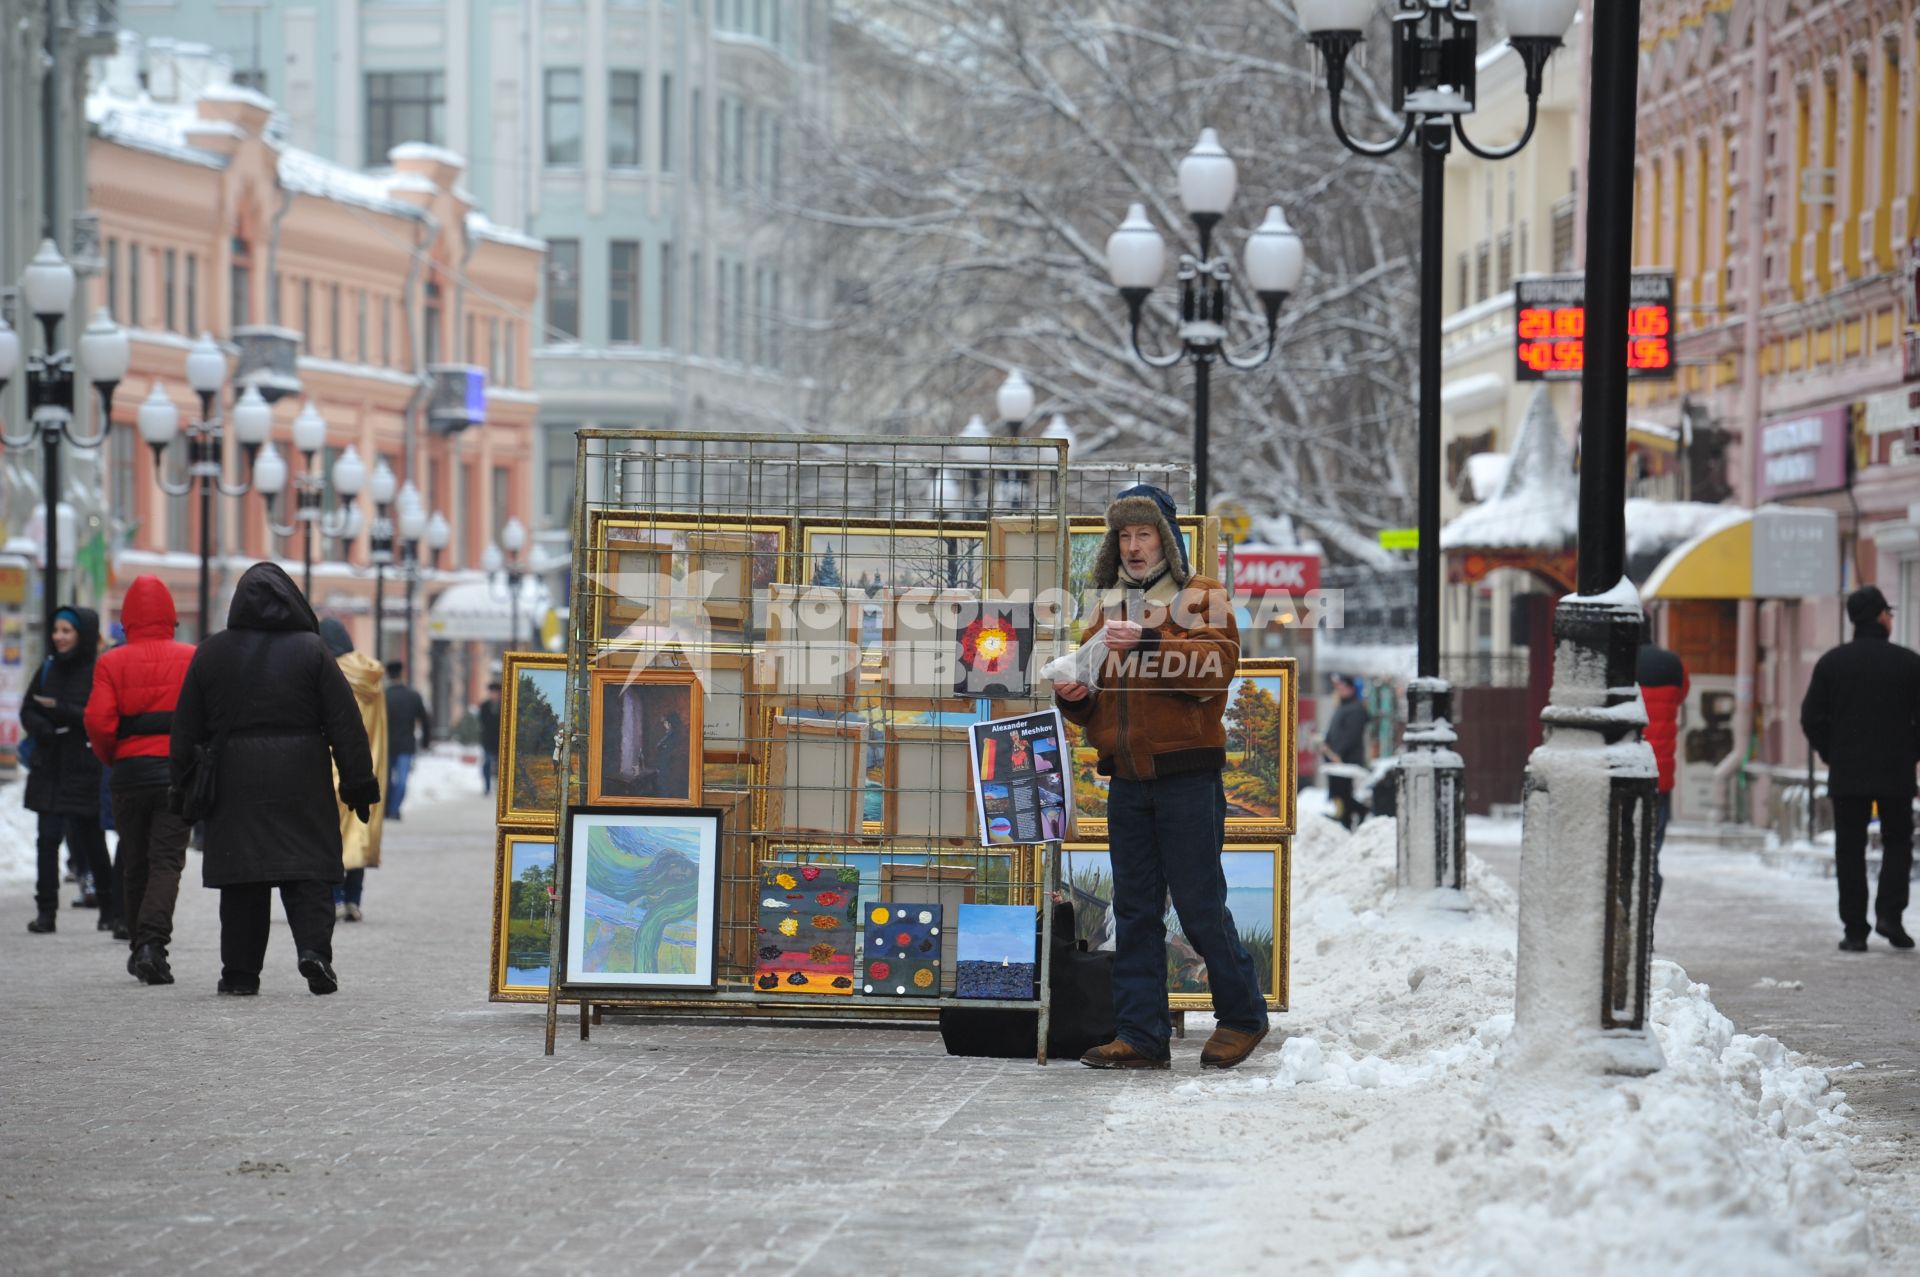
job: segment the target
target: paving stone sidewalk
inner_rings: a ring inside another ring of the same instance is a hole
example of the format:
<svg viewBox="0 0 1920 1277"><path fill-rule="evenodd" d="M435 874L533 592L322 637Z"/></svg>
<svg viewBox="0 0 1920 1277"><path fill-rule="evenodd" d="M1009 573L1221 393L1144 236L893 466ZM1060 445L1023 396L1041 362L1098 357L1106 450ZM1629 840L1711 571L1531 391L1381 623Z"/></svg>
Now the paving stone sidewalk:
<svg viewBox="0 0 1920 1277"><path fill-rule="evenodd" d="M177 921L174 987L144 988L124 973L124 949L93 929L93 913L62 909L57 935L30 936L31 885L0 888L0 1025L0 1273L558 1273L899 1272L903 1253L940 1254L942 1272L1015 1270L1047 1212L1026 1190L1058 1166L1061 1132L1098 1126L1111 1096L1133 1082L1164 1086L1169 1075L1091 1085L1083 1068L948 1058L932 1032L611 1021L584 1045L566 1020L556 1056L543 1057L541 1012L485 1003L492 846L491 803L475 799L422 809L387 830L386 866L369 874L365 922L336 926L337 996L312 997L297 974L285 921L276 917L260 998L217 998L217 895L198 886L199 856L191 853Z"/></svg>

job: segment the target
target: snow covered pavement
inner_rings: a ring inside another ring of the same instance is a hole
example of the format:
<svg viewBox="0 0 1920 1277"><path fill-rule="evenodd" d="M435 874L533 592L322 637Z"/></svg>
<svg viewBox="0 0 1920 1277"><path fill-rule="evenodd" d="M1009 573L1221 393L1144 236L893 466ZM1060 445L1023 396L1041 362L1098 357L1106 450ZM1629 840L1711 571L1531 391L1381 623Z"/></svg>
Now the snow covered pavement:
<svg viewBox="0 0 1920 1277"><path fill-rule="evenodd" d="M1677 964L1656 962L1651 1016L1668 1068L1644 1080L1528 1079L1503 1069L1499 1053L1512 1025L1514 893L1481 863L1473 866L1470 915L1394 901L1392 824L1376 820L1350 839L1328 821L1311 821L1296 845L1294 1008L1283 1022L1289 1039L1236 1072L1131 1088L1119 1098L1084 1157L1087 1166L1116 1166L1124 1188L1182 1185L1178 1212L1144 1212L1132 1191L1082 1198L1071 1226L1051 1228L1033 1257L1075 1266L1165 1244L1177 1271L1255 1263L1348 1274L1759 1274L1864 1272L1876 1258L1871 1219L1912 1207L1875 1194L1849 1160L1855 1137L1844 1095L1772 1037L1740 1034ZM1893 1237L1880 1256L1909 1271L1920 1257Z"/></svg>

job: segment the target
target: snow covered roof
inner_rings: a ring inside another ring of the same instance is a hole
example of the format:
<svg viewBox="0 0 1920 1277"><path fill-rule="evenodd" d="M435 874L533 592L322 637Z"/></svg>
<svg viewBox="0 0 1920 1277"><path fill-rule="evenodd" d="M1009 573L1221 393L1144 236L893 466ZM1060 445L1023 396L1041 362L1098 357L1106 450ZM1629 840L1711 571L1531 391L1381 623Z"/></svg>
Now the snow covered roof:
<svg viewBox="0 0 1920 1277"><path fill-rule="evenodd" d="M95 134L111 142L216 169L226 167L226 157L191 145L187 135L190 128L205 127L210 123L200 120L194 106L153 102L144 92L136 98L121 97L105 91L95 91L86 98L87 119Z"/></svg>
<svg viewBox="0 0 1920 1277"><path fill-rule="evenodd" d="M394 180L389 176L372 176L333 163L315 154L290 146L278 147L278 176L283 187L296 193L358 205L377 211L405 217L421 218L423 211L390 195Z"/></svg>
<svg viewBox="0 0 1920 1277"><path fill-rule="evenodd" d="M399 144L391 148L388 153L389 160L396 163L403 160L421 159L465 170L466 162L463 156L447 148L423 142L414 141Z"/></svg>
<svg viewBox="0 0 1920 1277"><path fill-rule="evenodd" d="M1577 530L1578 486L1569 445L1562 432L1545 383L1535 390L1506 464L1506 473L1492 498L1458 515L1441 529L1441 548L1512 549L1558 549L1572 544Z"/></svg>
<svg viewBox="0 0 1920 1277"><path fill-rule="evenodd" d="M1473 454L1467 458L1464 466L1468 491L1475 502L1485 502L1495 495L1503 485L1509 470L1509 458L1504 454L1488 452Z"/></svg>
<svg viewBox="0 0 1920 1277"><path fill-rule="evenodd" d="M546 252L547 244L545 240L499 224L478 212L469 212L467 219L467 230L470 237L542 252Z"/></svg>
<svg viewBox="0 0 1920 1277"><path fill-rule="evenodd" d="M275 110L276 106L272 99L255 90L230 83L210 85L201 90L200 97L210 100L240 102L248 104L270 113Z"/></svg>

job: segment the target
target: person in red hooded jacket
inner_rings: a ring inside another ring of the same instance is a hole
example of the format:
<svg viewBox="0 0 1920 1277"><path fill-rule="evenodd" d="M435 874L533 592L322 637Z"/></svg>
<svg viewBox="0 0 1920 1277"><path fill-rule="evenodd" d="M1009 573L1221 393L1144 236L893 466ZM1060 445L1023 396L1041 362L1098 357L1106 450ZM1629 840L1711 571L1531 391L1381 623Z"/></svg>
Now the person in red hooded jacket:
<svg viewBox="0 0 1920 1277"><path fill-rule="evenodd" d="M1652 912L1657 912L1663 880L1658 863L1671 811L1671 793L1676 782L1675 760L1679 713L1691 685L1683 663L1676 653L1656 645L1649 630L1637 652L1636 673L1648 721L1643 737L1654 751L1658 774L1652 870Z"/></svg>
<svg viewBox="0 0 1920 1277"><path fill-rule="evenodd" d="M174 709L195 648L173 638L178 619L172 594L156 576L139 576L128 588L120 614L128 641L100 657L85 714L86 737L102 763L111 768L110 790L115 826L119 834L118 885L130 938L129 972L149 985L174 983L166 956L190 826L169 808L169 753Z"/></svg>

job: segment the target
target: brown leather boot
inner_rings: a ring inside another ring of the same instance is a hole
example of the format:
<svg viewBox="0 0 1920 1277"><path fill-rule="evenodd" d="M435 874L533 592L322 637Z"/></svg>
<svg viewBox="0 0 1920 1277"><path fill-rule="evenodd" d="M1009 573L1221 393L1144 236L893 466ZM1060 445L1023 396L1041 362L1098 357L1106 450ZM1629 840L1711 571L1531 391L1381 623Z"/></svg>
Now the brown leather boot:
<svg viewBox="0 0 1920 1277"><path fill-rule="evenodd" d="M1201 1062L1203 1068L1225 1069L1234 1067L1245 1060L1268 1033L1266 1028L1250 1033L1220 1026L1212 1034L1202 1051Z"/></svg>
<svg viewBox="0 0 1920 1277"><path fill-rule="evenodd" d="M1150 1069L1165 1070L1171 1067L1169 1058L1146 1055L1130 1043L1122 1040L1116 1040L1107 1044L1090 1049L1080 1059L1085 1066L1100 1069Z"/></svg>

